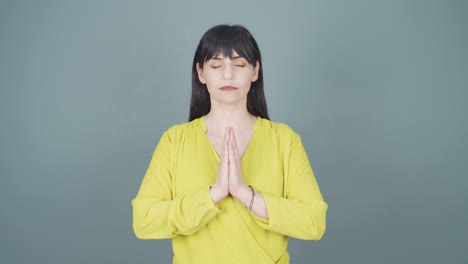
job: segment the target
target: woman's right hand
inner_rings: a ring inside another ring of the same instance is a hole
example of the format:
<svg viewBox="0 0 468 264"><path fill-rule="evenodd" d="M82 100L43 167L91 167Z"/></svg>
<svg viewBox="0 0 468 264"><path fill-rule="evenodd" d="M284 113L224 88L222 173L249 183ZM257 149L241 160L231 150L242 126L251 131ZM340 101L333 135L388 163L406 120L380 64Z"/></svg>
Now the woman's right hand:
<svg viewBox="0 0 468 264"><path fill-rule="evenodd" d="M211 186L210 193L214 203L217 203L227 196L229 193L229 183L228 172L229 174L228 165L229 161L228 152L229 133L230 127L226 127L225 131L223 144L219 163L217 176L214 184Z"/></svg>

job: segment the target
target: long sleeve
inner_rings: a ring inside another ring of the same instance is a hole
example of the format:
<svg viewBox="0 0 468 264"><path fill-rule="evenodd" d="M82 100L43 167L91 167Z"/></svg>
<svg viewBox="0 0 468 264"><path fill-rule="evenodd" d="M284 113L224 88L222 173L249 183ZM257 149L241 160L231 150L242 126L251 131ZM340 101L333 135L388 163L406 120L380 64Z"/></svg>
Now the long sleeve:
<svg viewBox="0 0 468 264"><path fill-rule="evenodd" d="M176 125L168 129L162 136L154 152L138 193L132 202L133 208L133 226L136 236L141 239L156 239L171 238L174 255L173 263L219 263L221 258L226 263L289 263L288 236L303 239L320 239L324 234L327 205L323 200L303 146L298 134L285 124L277 123L259 117L253 127L254 133L241 159L244 181L263 194L269 217L268 221L257 217L240 202L231 196L226 197L215 205L210 195L208 186L215 181L220 160L206 134L207 128L203 117L186 123Z"/></svg>
<svg viewBox="0 0 468 264"><path fill-rule="evenodd" d="M256 223L265 229L279 233L293 238L312 240L318 240L322 238L326 228L326 213L328 206L323 199L313 172L299 135L293 132L291 135L290 146L285 148L284 174L284 193L282 197L277 196L262 192L269 216L268 220L260 218L253 214L252 215Z"/></svg>
<svg viewBox="0 0 468 264"><path fill-rule="evenodd" d="M204 226L221 211L214 204L210 195L208 186L200 189L195 192L178 197L174 197L173 192L172 176L171 172L173 167L174 159L174 142L172 142L168 132L164 132L155 150L137 195L132 201L133 211L133 228L136 236L141 239L151 239L172 238L178 235L189 235L194 233Z"/></svg>

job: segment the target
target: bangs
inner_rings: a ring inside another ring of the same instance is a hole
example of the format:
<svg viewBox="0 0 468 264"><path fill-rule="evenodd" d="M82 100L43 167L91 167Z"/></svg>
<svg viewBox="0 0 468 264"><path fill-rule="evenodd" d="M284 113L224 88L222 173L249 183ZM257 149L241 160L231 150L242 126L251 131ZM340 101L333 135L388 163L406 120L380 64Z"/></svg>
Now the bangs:
<svg viewBox="0 0 468 264"><path fill-rule="evenodd" d="M234 51L241 57L245 58L250 64L255 65L257 60L259 60L256 50L259 50L251 43L256 43L250 33L239 29L234 26L230 28L214 28L206 33L202 41L203 41L199 55L198 61L202 67L205 62L215 57L219 56L228 57L232 60Z"/></svg>

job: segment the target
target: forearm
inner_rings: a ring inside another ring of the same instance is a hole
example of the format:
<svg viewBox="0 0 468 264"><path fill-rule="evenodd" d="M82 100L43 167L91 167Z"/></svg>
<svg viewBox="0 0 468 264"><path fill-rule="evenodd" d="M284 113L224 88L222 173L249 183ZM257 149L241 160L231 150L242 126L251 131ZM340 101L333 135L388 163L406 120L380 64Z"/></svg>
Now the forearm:
<svg viewBox="0 0 468 264"><path fill-rule="evenodd" d="M147 239L170 238L179 235L188 235L194 233L205 225L215 217L220 211L212 202L206 188L192 194L170 200L161 200L155 197L149 196L137 196L133 201L133 226L136 236L141 239Z"/></svg>
<svg viewBox="0 0 468 264"><path fill-rule="evenodd" d="M308 240L318 240L322 238L326 228L326 213L328 206L323 200L301 200L289 199L282 197L265 194L263 197L268 209L269 218L267 222L260 218L256 218L256 222L262 227L268 230L272 231L291 237Z"/></svg>

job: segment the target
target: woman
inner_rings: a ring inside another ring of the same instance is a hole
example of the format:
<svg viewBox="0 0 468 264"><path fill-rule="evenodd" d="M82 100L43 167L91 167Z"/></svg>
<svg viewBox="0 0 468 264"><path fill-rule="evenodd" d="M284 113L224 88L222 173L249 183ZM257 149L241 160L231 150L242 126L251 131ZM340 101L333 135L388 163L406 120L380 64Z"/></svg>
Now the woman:
<svg viewBox="0 0 468 264"><path fill-rule="evenodd" d="M173 263L290 263L287 248L288 237L303 239L320 240L325 231L327 206L320 192L299 135L286 125L269 121L263 88L263 78L261 58L257 43L248 30L241 26L218 25L212 28L203 35L195 53L192 72L192 93L189 122L173 126L163 134L153 155L139 191L133 202L133 226L136 236L141 239L172 238L174 256Z"/></svg>

